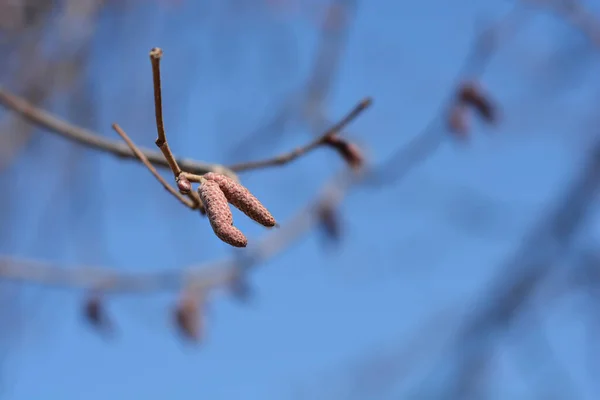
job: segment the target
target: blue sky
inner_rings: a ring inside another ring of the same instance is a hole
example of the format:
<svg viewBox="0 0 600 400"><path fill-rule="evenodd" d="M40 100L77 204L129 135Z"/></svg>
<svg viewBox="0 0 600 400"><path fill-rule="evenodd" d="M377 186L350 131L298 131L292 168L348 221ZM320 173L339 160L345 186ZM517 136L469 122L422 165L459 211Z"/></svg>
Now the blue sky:
<svg viewBox="0 0 600 400"><path fill-rule="evenodd" d="M185 399L191 397L218 399L334 399L359 380L369 362L400 351L432 316L442 313L449 321L436 328L424 351L444 341L531 227L557 199L579 167L591 134L590 104L595 100L593 70L598 60L583 37L563 21L538 13L516 38L502 45L484 77L484 85L502 107L502 124L493 130L478 123L470 145L447 142L434 156L393 187L355 192L341 206L346 230L339 252L325 252L318 232L307 235L286 252L264 264L252 277L257 296L246 306L220 295L209 307L206 342L198 347L182 343L169 321L174 295L118 297L107 304L118 327L118 337L106 342L83 324L79 315L82 293L40 289L23 291L23 319L18 326L18 339L11 339L4 380L6 399ZM163 81L166 125L172 148L178 155L216 162L232 162L231 149L249 132L259 126L308 75L317 38L314 27L302 19L276 19L262 8L248 8L235 16L217 1L187 1L181 8L169 11L144 4L119 15L107 11L102 17L86 77L95 107L90 127L114 139L110 124L117 121L139 145L152 146L155 134L148 49L157 46L164 48ZM80 149L50 135L41 136L8 174L22 221L2 250L7 252L58 261L70 265L92 264L137 271L177 268L227 256L232 250L215 238L207 222L197 218L167 195L141 165ZM513 2L424 0L419 2L373 0L360 2L328 106L332 120L340 117L364 96L373 96L375 105L351 126L350 137L366 144L374 162L381 161L421 131L451 91L480 21L499 18ZM242 176L246 185L284 222L343 164L329 151L318 151L289 166ZM585 347L576 345L584 335L583 312L573 312L577 298L570 299L543 313L550 342L587 397L592 394L582 364ZM504 339L499 346L495 398L531 398L532 393L515 360L515 345ZM298 128L275 144L265 143L256 156L274 154L307 141L310 135ZM64 172L58 166L77 149L81 168L70 172L70 191L55 193ZM238 216L235 223L253 239L264 233L260 226ZM69 119L68 101L58 98L52 110ZM375 398L404 393L402 387L394 387ZM539 379L551 382L552 375L541 368Z"/></svg>

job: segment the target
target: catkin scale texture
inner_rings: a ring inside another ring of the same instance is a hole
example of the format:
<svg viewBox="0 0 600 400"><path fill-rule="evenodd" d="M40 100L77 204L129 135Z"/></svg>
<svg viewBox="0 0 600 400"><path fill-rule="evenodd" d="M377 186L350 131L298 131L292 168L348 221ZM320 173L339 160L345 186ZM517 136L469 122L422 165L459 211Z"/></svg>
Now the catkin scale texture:
<svg viewBox="0 0 600 400"><path fill-rule="evenodd" d="M199 186L198 191L201 200L206 210L206 213L212 228L217 237L223 241L235 247L246 247L247 243L247 239L243 233L233 226L233 217L224 193L217 182L210 180L206 180Z"/></svg>
<svg viewBox="0 0 600 400"><path fill-rule="evenodd" d="M242 185L227 176L211 172L204 175L207 180L216 182L226 197L227 201L237 208L250 218L264 226L268 227L272 227L276 225L276 220L272 215L255 196L251 194L249 190Z"/></svg>

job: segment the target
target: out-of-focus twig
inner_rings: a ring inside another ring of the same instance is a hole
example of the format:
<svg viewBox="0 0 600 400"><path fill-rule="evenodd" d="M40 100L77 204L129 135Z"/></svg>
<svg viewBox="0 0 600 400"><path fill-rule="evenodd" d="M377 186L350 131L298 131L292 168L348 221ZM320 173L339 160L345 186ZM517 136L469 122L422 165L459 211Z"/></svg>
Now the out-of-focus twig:
<svg viewBox="0 0 600 400"><path fill-rule="evenodd" d="M92 7L72 7L73 0L63 2L62 7L42 1L19 0L0 3L0 50L5 61L0 68L0 80L19 92L32 103L39 106L51 98L58 92L72 86L73 82L80 78L87 59L86 49L91 38L90 33L94 28L100 5L98 0L76 0L80 3L86 3ZM0 171L10 165L20 152L32 139L34 127L26 122L18 114L5 114L0 117ZM65 35L52 35L56 46L55 54L63 54L58 57L49 57L40 44L48 35L48 24L65 31ZM70 31L73 25L78 25L74 20L86 22L80 26L88 26L88 34L79 34L75 37Z"/></svg>
<svg viewBox="0 0 600 400"><path fill-rule="evenodd" d="M593 44L596 47L600 47L600 21L577 0L521 0L530 3L545 9L556 14L579 29Z"/></svg>

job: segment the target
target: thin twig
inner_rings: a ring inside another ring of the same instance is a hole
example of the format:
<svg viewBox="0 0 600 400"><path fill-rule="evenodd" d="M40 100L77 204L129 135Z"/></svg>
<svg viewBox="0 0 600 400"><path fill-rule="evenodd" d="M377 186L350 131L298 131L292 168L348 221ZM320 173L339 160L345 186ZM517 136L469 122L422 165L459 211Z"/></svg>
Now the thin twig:
<svg viewBox="0 0 600 400"><path fill-rule="evenodd" d="M9 92L0 86L0 103L6 108L15 112L30 122L62 137L88 147L128 159L137 160L137 157L126 144L115 140L107 139L89 130L75 126L35 106L26 100ZM222 165L202 162L189 159L180 159L176 162L188 172L202 175L209 172L217 172L231 177L237 180L237 176L234 172ZM170 168L169 164L164 158L163 154L146 148L138 148L155 167Z"/></svg>
<svg viewBox="0 0 600 400"><path fill-rule="evenodd" d="M169 192L181 202L188 207L192 209L198 208L194 201L184 197L167 182L157 171L144 154L140 151L132 140L128 136L118 124L114 123L112 127L125 142L130 149L162 185Z"/></svg>
<svg viewBox="0 0 600 400"><path fill-rule="evenodd" d="M239 172L274 166L278 166L288 163L309 152L325 144L327 139L343 130L349 124L372 104L372 98L365 98L360 102L345 116L338 122L328 129L317 138L305 145L291 151L269 159L242 163L229 166L232 171Z"/></svg>
<svg viewBox="0 0 600 400"><path fill-rule="evenodd" d="M160 60L163 54L162 48L153 48L150 52L150 58L152 66L154 95L155 111L157 134L158 136L155 142L156 145L161 151L176 178L180 175L182 171L175 158L168 144L164 127L162 108L162 97L160 71Z"/></svg>
<svg viewBox="0 0 600 400"><path fill-rule="evenodd" d="M204 284L211 288L217 287L226 283L229 278L229 270L223 267L231 266L231 262L225 263L213 263L209 266L199 266L177 271L163 271L155 273L130 273L120 272L109 268L95 267L64 268L49 262L9 257L0 257L0 275L3 280L23 281L32 284L70 289L102 290L103 293L144 293L173 290L177 291L187 286L192 282L197 282L197 285Z"/></svg>

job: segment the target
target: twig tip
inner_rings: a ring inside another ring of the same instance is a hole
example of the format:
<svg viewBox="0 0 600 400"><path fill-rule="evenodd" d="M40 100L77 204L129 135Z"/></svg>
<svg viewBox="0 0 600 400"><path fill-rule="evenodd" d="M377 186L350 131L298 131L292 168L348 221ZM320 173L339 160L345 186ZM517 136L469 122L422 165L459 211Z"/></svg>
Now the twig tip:
<svg viewBox="0 0 600 400"><path fill-rule="evenodd" d="M163 54L163 50L162 49L158 47L155 47L150 50L150 57L154 59L159 59L161 58Z"/></svg>
<svg viewBox="0 0 600 400"><path fill-rule="evenodd" d="M365 109L371 106L373 102L373 98L371 97L365 97L360 103L359 108L361 109Z"/></svg>

